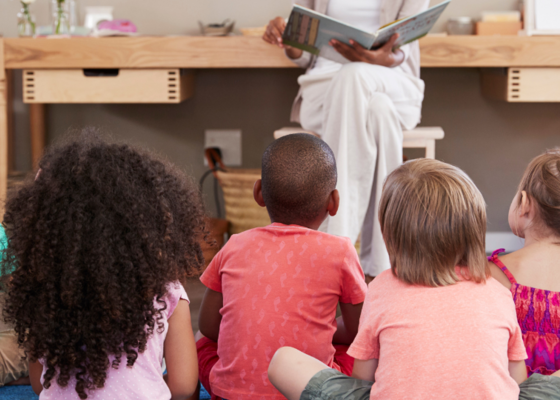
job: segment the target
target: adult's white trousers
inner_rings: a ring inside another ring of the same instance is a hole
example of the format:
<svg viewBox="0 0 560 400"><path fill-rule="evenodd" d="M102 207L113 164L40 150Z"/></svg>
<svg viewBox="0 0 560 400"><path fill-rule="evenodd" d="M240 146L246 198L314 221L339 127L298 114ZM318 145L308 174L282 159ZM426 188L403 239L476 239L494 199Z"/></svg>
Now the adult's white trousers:
<svg viewBox="0 0 560 400"><path fill-rule="evenodd" d="M378 218L378 207L383 185L387 176L402 163L403 129L413 129L420 120L424 88L424 81L403 72L400 68L389 68L363 63L348 63L335 73L302 75L298 81L301 87L303 100L300 115L302 127L319 133L324 141L331 147L336 157L338 173L337 188L340 194L340 207L336 216L328 218L321 227L322 231L335 235L348 237L355 243L361 231L361 263L366 275L374 276L391 267L383 239Z"/></svg>

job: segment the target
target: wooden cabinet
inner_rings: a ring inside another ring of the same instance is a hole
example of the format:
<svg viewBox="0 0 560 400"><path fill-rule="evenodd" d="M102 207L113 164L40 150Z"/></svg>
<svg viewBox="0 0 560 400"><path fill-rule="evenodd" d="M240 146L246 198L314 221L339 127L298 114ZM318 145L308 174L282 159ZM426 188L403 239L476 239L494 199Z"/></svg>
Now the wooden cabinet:
<svg viewBox="0 0 560 400"><path fill-rule="evenodd" d="M560 68L513 68L491 69L483 69L481 74L482 86L482 93L488 98L512 102L560 102Z"/></svg>
<svg viewBox="0 0 560 400"><path fill-rule="evenodd" d="M194 88L194 76L192 72L181 71L180 69L50 69L26 69L23 74L24 102L31 103L179 103L192 96Z"/></svg>

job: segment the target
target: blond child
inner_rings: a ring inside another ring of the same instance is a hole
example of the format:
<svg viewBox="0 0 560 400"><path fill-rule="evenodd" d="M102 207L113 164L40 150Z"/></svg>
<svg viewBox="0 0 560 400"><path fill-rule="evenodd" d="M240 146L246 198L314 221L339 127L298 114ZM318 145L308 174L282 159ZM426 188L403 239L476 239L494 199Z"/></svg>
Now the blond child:
<svg viewBox="0 0 560 400"><path fill-rule="evenodd" d="M478 399L517 400L526 375L524 363L526 355L510 296L497 281L490 276L485 257L486 214L484 200L472 181L458 168L433 160L423 159L406 163L387 178L381 200L379 217L384 239L391 259L391 270L381 274L370 284L361 319L359 333L347 353L356 358L352 378L342 376L316 360L289 348L279 349L270 365L269 372L270 381L290 400L325 399Z"/></svg>
<svg viewBox="0 0 560 400"><path fill-rule="evenodd" d="M554 149L536 157L527 168L511 205L508 218L512 233L525 240L523 248L510 254L499 257L503 249L496 250L489 259L492 275L510 291L514 300L518 318L528 355L526 362L527 371L530 376L534 373L549 375L560 369L560 334L559 330L560 312L560 174L560 149Z"/></svg>

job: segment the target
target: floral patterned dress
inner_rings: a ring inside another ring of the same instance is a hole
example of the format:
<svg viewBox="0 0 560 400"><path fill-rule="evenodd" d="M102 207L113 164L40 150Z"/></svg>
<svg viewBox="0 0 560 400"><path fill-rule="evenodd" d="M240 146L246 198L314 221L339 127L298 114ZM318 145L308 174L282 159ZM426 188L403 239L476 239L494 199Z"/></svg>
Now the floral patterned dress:
<svg viewBox="0 0 560 400"><path fill-rule="evenodd" d="M526 286L519 284L504 264L499 260L498 255L505 249L498 249L488 259L502 270L512 284L511 291L516 308L517 315L528 357L526 361L527 371L529 376L535 373L550 375L560 369L560 293Z"/></svg>

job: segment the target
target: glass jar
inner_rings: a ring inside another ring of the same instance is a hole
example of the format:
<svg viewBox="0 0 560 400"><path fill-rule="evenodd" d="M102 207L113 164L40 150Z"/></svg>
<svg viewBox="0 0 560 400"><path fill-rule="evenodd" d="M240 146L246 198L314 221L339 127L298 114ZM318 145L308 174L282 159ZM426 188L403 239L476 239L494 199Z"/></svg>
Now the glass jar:
<svg viewBox="0 0 560 400"><path fill-rule="evenodd" d="M473 35L475 26L474 21L469 17L459 17L457 18L450 18L447 25L447 31L449 35Z"/></svg>
<svg viewBox="0 0 560 400"><path fill-rule="evenodd" d="M57 35L61 35L70 34L70 0L51 0L52 31L52 34Z"/></svg>
<svg viewBox="0 0 560 400"><path fill-rule="evenodd" d="M29 4L23 3L22 1L22 8L18 14L18 35L21 37L34 37L36 28L35 21L35 17L30 13L29 8Z"/></svg>

